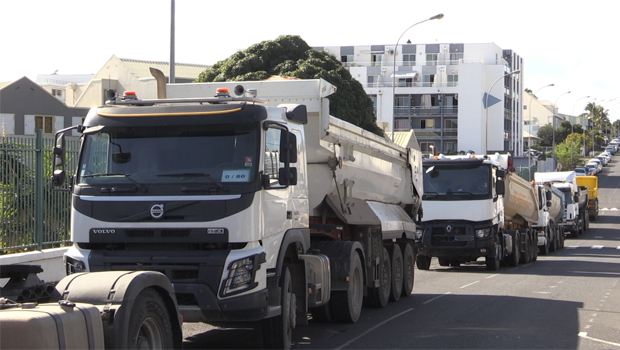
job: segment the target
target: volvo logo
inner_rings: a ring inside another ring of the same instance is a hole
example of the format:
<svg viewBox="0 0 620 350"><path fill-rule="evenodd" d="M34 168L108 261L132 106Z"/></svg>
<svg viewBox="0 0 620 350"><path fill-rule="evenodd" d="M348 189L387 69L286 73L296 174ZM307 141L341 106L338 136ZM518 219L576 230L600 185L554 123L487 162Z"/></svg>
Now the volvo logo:
<svg viewBox="0 0 620 350"><path fill-rule="evenodd" d="M115 234L116 232L116 230L114 229L91 229L91 232L94 234Z"/></svg>
<svg viewBox="0 0 620 350"><path fill-rule="evenodd" d="M447 226L446 227L446 232L451 233L452 231L452 227L453 226L449 225Z"/></svg>
<svg viewBox="0 0 620 350"><path fill-rule="evenodd" d="M164 213L164 204L153 204L150 208L150 213L151 217L155 219L159 219L163 217Z"/></svg>

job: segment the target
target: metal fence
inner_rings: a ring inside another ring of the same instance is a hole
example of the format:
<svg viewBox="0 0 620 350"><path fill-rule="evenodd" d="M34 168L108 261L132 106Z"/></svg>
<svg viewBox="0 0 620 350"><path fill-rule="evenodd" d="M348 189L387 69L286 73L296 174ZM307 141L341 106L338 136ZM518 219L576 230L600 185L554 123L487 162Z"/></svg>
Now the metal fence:
<svg viewBox="0 0 620 350"><path fill-rule="evenodd" d="M65 245L70 241L70 193L66 191L56 191L51 187L53 136L42 136L41 130L37 130L36 136L0 136L0 254L37 250ZM71 175L76 167L77 155L79 148L79 140L67 140L67 176Z"/></svg>

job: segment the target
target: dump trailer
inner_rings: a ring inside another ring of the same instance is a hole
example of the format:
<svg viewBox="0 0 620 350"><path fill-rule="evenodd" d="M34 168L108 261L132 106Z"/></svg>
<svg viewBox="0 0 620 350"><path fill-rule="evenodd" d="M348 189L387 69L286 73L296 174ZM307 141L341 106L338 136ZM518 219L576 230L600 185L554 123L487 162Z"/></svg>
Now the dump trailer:
<svg viewBox="0 0 620 350"><path fill-rule="evenodd" d="M330 115L328 96L336 92L336 87L321 79L165 85L160 79L158 100L139 100L132 92L120 97L112 90L107 105L91 109L82 125L60 131L56 137L54 183L61 187L65 180L63 134L74 129L82 132L82 142L76 174L68 179L72 196L72 247L65 255L67 272L126 270L151 270L163 272L172 282L184 321L246 326L251 321L262 328L264 348L290 348L293 327L307 323L309 314L318 321L356 322L360 316L363 301L378 308L412 293L414 278L416 221L420 214L422 186L422 158L415 136L410 131L406 148Z"/></svg>
<svg viewBox="0 0 620 350"><path fill-rule="evenodd" d="M563 228L559 225L563 216L564 198L562 193L550 183L534 185L537 192L538 206L539 215L538 222L532 226L538 230L538 246L540 255L547 255L550 251L552 252L562 248L564 244L564 237Z"/></svg>
<svg viewBox="0 0 620 350"><path fill-rule="evenodd" d="M419 269L429 269L432 257L437 257L441 266L457 266L465 262L474 261L483 256L488 270L497 270L503 260L513 267L521 261L527 264L537 258L537 231L532 227L538 220L537 195L532 184L517 175L511 164L510 155L497 153L492 155L478 155L472 154L452 156L440 155L424 160L423 209L424 214L416 242L418 250L417 265Z"/></svg>
<svg viewBox="0 0 620 350"><path fill-rule="evenodd" d="M574 238L586 231L589 226L589 215L587 215L588 191L584 188L580 188L576 179L577 177L574 171L567 172L536 172L534 175L535 183L538 184L550 183L563 193L564 201L563 215L561 220L560 225L564 232L569 234Z"/></svg>
<svg viewBox="0 0 620 350"><path fill-rule="evenodd" d="M587 189L587 209L588 215L590 220L594 221L598 220L599 213L598 192L598 177L594 176L577 176L576 181L581 190Z"/></svg>

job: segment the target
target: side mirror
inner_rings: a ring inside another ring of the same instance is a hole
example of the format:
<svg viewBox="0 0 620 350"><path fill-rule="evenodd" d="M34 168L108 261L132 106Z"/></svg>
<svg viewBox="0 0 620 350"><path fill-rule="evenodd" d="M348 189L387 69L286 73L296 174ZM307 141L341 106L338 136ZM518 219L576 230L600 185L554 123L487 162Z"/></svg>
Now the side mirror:
<svg viewBox="0 0 620 350"><path fill-rule="evenodd" d="M57 187L58 187L62 186L65 182L66 175L64 170L54 170L51 181L52 182L52 186Z"/></svg>
<svg viewBox="0 0 620 350"><path fill-rule="evenodd" d="M296 138L295 134L286 131L282 131L280 137L280 157L279 161L283 163L297 163L297 145Z"/></svg>
<svg viewBox="0 0 620 350"><path fill-rule="evenodd" d="M505 193L505 184L504 180L497 180L496 185L496 190L497 194L504 195Z"/></svg>
<svg viewBox="0 0 620 350"><path fill-rule="evenodd" d="M293 167L291 168L285 167L279 169L279 174L278 178L279 184L285 186L296 185L297 183L297 168Z"/></svg>
<svg viewBox="0 0 620 350"><path fill-rule="evenodd" d="M65 162L65 138L64 133L59 133L61 134L56 134L56 138L55 147L53 148L54 162L54 167L60 167L64 166Z"/></svg>

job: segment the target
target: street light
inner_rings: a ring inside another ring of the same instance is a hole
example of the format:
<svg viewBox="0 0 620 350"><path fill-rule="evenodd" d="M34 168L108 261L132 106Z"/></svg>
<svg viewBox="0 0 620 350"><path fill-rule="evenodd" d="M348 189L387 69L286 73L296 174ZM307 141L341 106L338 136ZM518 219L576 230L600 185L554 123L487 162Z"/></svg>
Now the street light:
<svg viewBox="0 0 620 350"><path fill-rule="evenodd" d="M574 131L574 123L571 123L571 169L574 168L573 155L574 135L573 137ZM585 96L583 97L578 99L573 106L572 113L573 118L575 117L574 110L577 103L578 102L583 99L588 98L590 98L590 96Z"/></svg>
<svg viewBox="0 0 620 350"><path fill-rule="evenodd" d="M528 173L529 179L527 180L532 180L531 171L531 155L529 150L531 149L531 126L532 122L531 115L531 106L533 98L538 92L544 88L549 87L553 87L554 85L553 83L544 86L540 88L533 93L530 99L530 102L528 108L528 121L529 119L528 128L528 132L529 136L528 143Z"/></svg>
<svg viewBox="0 0 620 350"><path fill-rule="evenodd" d="M392 142L394 142L394 138L395 110L396 105L395 92L396 67L396 59L397 47L402 37L408 30L417 25L428 21L437 19L441 19L445 16L441 13L421 21L414 24L410 26L402 33L398 39L394 48L393 57L392 89L393 109L393 114L391 126L392 136Z"/></svg>
<svg viewBox="0 0 620 350"><path fill-rule="evenodd" d="M571 90L560 95L556 100L553 105L554 110L552 122L552 144L553 158L557 160L555 152L555 118L556 120L555 111L556 107L558 110L558 115L559 113L559 108L557 108L557 102L563 95L571 93Z"/></svg>
<svg viewBox="0 0 620 350"><path fill-rule="evenodd" d="M485 111L485 120L484 124L485 130L484 129L485 141L485 154L489 153L488 152L488 110L489 108L488 103L488 99L491 91L494 85L500 80L508 76L515 75L513 74L518 74L522 71L518 70L508 73L504 74L492 83L485 97L485 105L484 103Z"/></svg>

